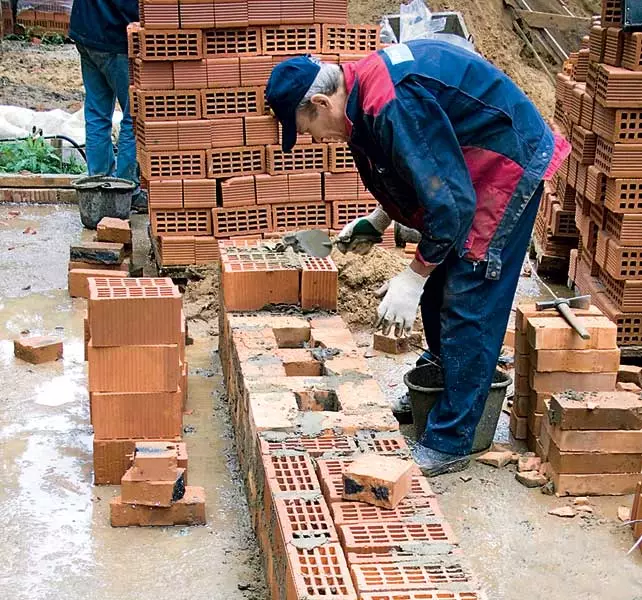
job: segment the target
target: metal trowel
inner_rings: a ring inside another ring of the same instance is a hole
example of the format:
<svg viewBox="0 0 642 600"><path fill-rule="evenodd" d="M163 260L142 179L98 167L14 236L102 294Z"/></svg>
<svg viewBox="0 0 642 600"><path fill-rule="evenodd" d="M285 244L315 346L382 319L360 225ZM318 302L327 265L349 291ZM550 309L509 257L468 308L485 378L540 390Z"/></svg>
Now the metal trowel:
<svg viewBox="0 0 642 600"><path fill-rule="evenodd" d="M302 252L314 257L323 258L329 256L332 250L333 244L330 238L326 232L319 230L306 230L286 234L282 239L283 244L294 249L295 252Z"/></svg>

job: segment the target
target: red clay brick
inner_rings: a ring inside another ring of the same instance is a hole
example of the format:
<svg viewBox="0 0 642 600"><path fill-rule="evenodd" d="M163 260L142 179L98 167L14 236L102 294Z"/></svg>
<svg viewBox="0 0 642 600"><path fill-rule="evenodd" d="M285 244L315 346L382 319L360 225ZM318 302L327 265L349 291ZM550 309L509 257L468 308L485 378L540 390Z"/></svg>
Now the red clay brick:
<svg viewBox="0 0 642 600"><path fill-rule="evenodd" d="M322 190L321 173L297 173L288 175L288 182L289 198L290 202L320 202L323 200L322 195Z"/></svg>
<svg viewBox="0 0 642 600"><path fill-rule="evenodd" d="M357 451L357 446L351 438L341 435L324 435L317 437L288 437L278 441L270 439L269 431L267 437L260 437L259 441L262 454L271 454L279 451L292 450L304 452L308 453L311 457L320 457L327 452L352 454Z"/></svg>
<svg viewBox="0 0 642 600"><path fill-rule="evenodd" d="M357 200L360 184L358 173L353 172L347 173L324 173L325 197L325 201L338 201Z"/></svg>
<svg viewBox="0 0 642 600"><path fill-rule="evenodd" d="M68 273L68 288L70 297L76 297L89 298L89 279L98 277L102 278L121 279L126 278L130 275L126 272L115 270L89 269L71 269Z"/></svg>
<svg viewBox="0 0 642 600"><path fill-rule="evenodd" d="M224 264L222 274L223 299L226 310L259 310L268 304L297 304L299 297L299 272L295 269L277 266L265 268L260 265L246 264Z"/></svg>
<svg viewBox="0 0 642 600"><path fill-rule="evenodd" d="M257 27L242 27L244 28L224 29L215 29L204 31L204 52L205 56L217 56L221 55L234 56L248 56L260 54L262 50L261 37L261 29Z"/></svg>
<svg viewBox="0 0 642 600"><path fill-rule="evenodd" d="M570 350L599 349L612 349L616 347L617 328L607 317L584 317L580 319L591 334L591 339L583 340L566 322L561 319L552 320L544 317L538 317L529 319L527 335L529 343L536 349L566 349Z"/></svg>
<svg viewBox="0 0 642 600"><path fill-rule="evenodd" d="M412 476L415 466L414 462L405 461L397 458L373 454L367 454L358 458L346 468L343 474L343 498L347 500L355 500L390 509L394 508L410 493Z"/></svg>
<svg viewBox="0 0 642 600"><path fill-rule="evenodd" d="M255 180L253 176L245 176L243 177L237 177L228 179L222 182L221 191L222 206L226 208L238 206L247 206L256 204L256 197Z"/></svg>
<svg viewBox="0 0 642 600"><path fill-rule="evenodd" d="M169 507L184 494L184 478L185 470L176 468L175 480L141 480L132 475L132 469L128 470L123 477L121 481L121 501L126 504L149 506Z"/></svg>
<svg viewBox="0 0 642 600"><path fill-rule="evenodd" d="M232 118L222 118L210 119L211 127L211 147L216 148L239 147L245 143L244 136L243 117L234 117Z"/></svg>
<svg viewBox="0 0 642 600"><path fill-rule="evenodd" d="M360 449L365 452L372 452L383 455L406 456L409 451L405 438L400 433L380 432L360 432L355 438Z"/></svg>
<svg viewBox="0 0 642 600"><path fill-rule="evenodd" d="M14 355L24 361L34 364L40 364L61 359L63 355L63 342L58 338L47 336L34 336L30 337L25 337L14 340Z"/></svg>
<svg viewBox="0 0 642 600"><path fill-rule="evenodd" d="M427 553L431 553L431 545L436 544L438 553L444 546L449 547L457 543L450 526L446 522L422 523L405 522L401 523L371 523L349 524L339 526L339 533L345 552L357 552L370 551L378 549L391 549L399 546L421 544Z"/></svg>
<svg viewBox="0 0 642 600"><path fill-rule="evenodd" d="M216 178L260 174L265 172L265 148L261 146L250 146L244 147L214 149L207 152L207 170L209 178Z"/></svg>
<svg viewBox="0 0 642 600"><path fill-rule="evenodd" d="M162 266L179 265L190 265L195 263L195 236L181 236L171 235L169 236L163 235L158 236L161 262Z"/></svg>
<svg viewBox="0 0 642 600"><path fill-rule="evenodd" d="M255 175L257 199L257 204L262 204L285 203L289 202L287 175Z"/></svg>
<svg viewBox="0 0 642 600"><path fill-rule="evenodd" d="M173 67L173 79L175 89L196 90L207 86L207 65L205 60L192 60L188 61L178 61L167 63Z"/></svg>
<svg viewBox="0 0 642 600"><path fill-rule="evenodd" d="M157 60L161 61L172 60L197 60L202 57L203 47L202 31L192 30L147 30L141 29L138 36L140 47L140 55L143 60Z"/></svg>
<svg viewBox="0 0 642 600"><path fill-rule="evenodd" d="M182 434L183 394L182 389L177 392L137 393L104 393L92 392L91 397L92 423L95 436L100 439L119 438L133 438L137 436L152 439L173 438L178 437Z"/></svg>
<svg viewBox="0 0 642 600"><path fill-rule="evenodd" d="M560 392L570 389L581 391L614 391L618 372L602 373L571 373L562 371L546 373L531 371L530 378L530 385L532 389L539 393L551 393Z"/></svg>
<svg viewBox="0 0 642 600"><path fill-rule="evenodd" d="M261 206L256 207L242 208L216 208L212 210L213 215L214 233L214 237L242 236L255 234L259 234L272 229L271 213L269 207Z"/></svg>
<svg viewBox="0 0 642 600"><path fill-rule="evenodd" d="M241 86L266 86L272 70L272 57L268 56L248 56L250 57L240 56ZM262 4L267 4L267 0L258 0Z"/></svg>
<svg viewBox="0 0 642 600"><path fill-rule="evenodd" d="M306 145L299 143L288 153L283 152L280 146L276 145L267 147L267 169L269 174L274 175L293 172L304 173L317 173L321 171L326 171L328 166L328 161L326 145L322 144L308 144Z"/></svg>
<svg viewBox="0 0 642 600"><path fill-rule="evenodd" d="M546 449L547 439L556 444L561 452L572 452L585 453L589 452L627 454L639 454L642 442L642 430L563 430L556 426L552 425L545 419L542 424L542 443Z"/></svg>
<svg viewBox="0 0 642 600"><path fill-rule="evenodd" d="M365 593L360 595L360 600L487 600L486 594L480 591L452 591L443 589L437 590L410 591L390 592L379 592Z"/></svg>
<svg viewBox="0 0 642 600"><path fill-rule="evenodd" d="M105 217L97 224L97 241L127 244L131 244L131 230L129 221L115 218Z"/></svg>
<svg viewBox="0 0 642 600"><path fill-rule="evenodd" d="M203 29L204 28L211 28L215 27L215 6L213 0L181 0L180 5L180 15L181 27L186 29L195 28Z"/></svg>
<svg viewBox="0 0 642 600"><path fill-rule="evenodd" d="M205 151L201 150L161 151L157 151L149 152L140 148L139 156L139 160L143 177L148 181L166 179L201 179L205 177Z"/></svg>
<svg viewBox="0 0 642 600"><path fill-rule="evenodd" d="M198 179L194 180L187 180L183 181L183 201L185 209L212 208L217 205L217 200L216 181L209 179Z"/></svg>
<svg viewBox="0 0 642 600"><path fill-rule="evenodd" d="M331 310L336 310L338 298L338 270L330 258L322 259L307 256L302 260L303 266L301 277L301 305L304 310L314 309Z"/></svg>
<svg viewBox="0 0 642 600"><path fill-rule="evenodd" d="M110 513L111 525L115 527L144 526L200 525L206 525L205 500L204 488L188 486L182 499L175 503L170 507L160 507L124 504L120 496L110 499Z"/></svg>
<svg viewBox="0 0 642 600"><path fill-rule="evenodd" d="M312 53L319 52L321 48L321 29L319 25L285 25L283 26L270 26L262 28L262 46L264 54L271 55L286 55L304 53Z"/></svg>
<svg viewBox="0 0 642 600"><path fill-rule="evenodd" d="M215 0L215 18L216 28L224 28L245 27L249 26L248 4L247 0Z"/></svg>
<svg viewBox="0 0 642 600"><path fill-rule="evenodd" d="M272 223L274 231L293 231L305 229L328 229L330 224L330 204L323 202L293 202L286 204L272 204Z"/></svg>
<svg viewBox="0 0 642 600"><path fill-rule="evenodd" d="M411 521L413 517L417 520L429 518L434 519L444 518L436 499L428 498L426 506L418 507L408 500L404 500L395 509L387 509L360 502L334 502L330 505L335 525L371 522L396 522Z"/></svg>
<svg viewBox="0 0 642 600"><path fill-rule="evenodd" d="M278 131L277 122L275 118L269 115L263 116L249 116L245 117L245 142L248 146L278 144Z"/></svg>
<svg viewBox="0 0 642 600"><path fill-rule="evenodd" d="M338 536L327 505L322 497L313 499L282 497L274 497L274 505L279 522L281 539L287 544L301 542L305 540L316 539L322 543L338 542Z"/></svg>

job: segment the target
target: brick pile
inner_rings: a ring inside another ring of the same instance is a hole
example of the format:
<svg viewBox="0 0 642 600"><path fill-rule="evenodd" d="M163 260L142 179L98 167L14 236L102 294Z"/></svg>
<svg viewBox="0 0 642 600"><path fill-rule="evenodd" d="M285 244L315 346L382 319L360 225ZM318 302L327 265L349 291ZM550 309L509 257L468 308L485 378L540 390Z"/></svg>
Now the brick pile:
<svg viewBox="0 0 642 600"><path fill-rule="evenodd" d="M66 37L69 31L71 3L63 2L53 0L49 2L40 2L26 3L28 6L17 11L16 18L17 25L21 26L25 32L31 35L59 34ZM6 6L3 1L2 10L3 16L6 9L11 16L10 6ZM13 33L13 20L11 20L11 29L6 32Z"/></svg>
<svg viewBox="0 0 642 600"><path fill-rule="evenodd" d="M573 311L592 336L585 341L554 311L536 311L532 303L517 306L515 352L515 397L510 416L510 429L516 439L525 439L530 450L536 452L543 462L548 464L548 472L557 492L562 495L598 495L631 493L642 476L642 404L639 387L633 383L618 383L620 351L616 345L617 327L596 307ZM639 379L639 373L626 370L626 374Z"/></svg>
<svg viewBox="0 0 642 600"><path fill-rule="evenodd" d="M336 310L338 294L338 271L331 258L317 258L306 255L273 251L258 241L248 240L224 240L219 243L223 302L228 309L233 311L252 310L259 310L269 305L300 305L303 310Z"/></svg>
<svg viewBox="0 0 642 600"><path fill-rule="evenodd" d="M0 0L0 14L2 18L1 23L0 36L4 37L5 35L14 34L14 25L13 14L10 0Z"/></svg>
<svg viewBox="0 0 642 600"><path fill-rule="evenodd" d="M515 439L526 439L530 451L536 451L546 410L545 403L555 393L571 389L578 391L615 391L620 358L620 352L616 344L616 327L595 305L586 310L572 310L589 331L591 339L583 341L555 310L535 311L535 304L519 304L516 311L515 331L515 396L510 417L510 429Z"/></svg>
<svg viewBox="0 0 642 600"><path fill-rule="evenodd" d="M121 482L121 495L110 499L110 513L111 523L113 527L136 526L204 525L206 521L205 510L205 496L203 488L187 486L187 461L180 456L179 444L164 442L137 442L134 449L132 465L123 476Z"/></svg>
<svg viewBox="0 0 642 600"><path fill-rule="evenodd" d="M214 262L217 258L217 240L238 237L266 238L288 230L307 229L339 230L354 218L368 214L377 204L361 183L346 144L313 142L310 136L300 136L292 153L281 152L278 122L268 111L264 97L269 76L274 65L292 56L310 53L325 61L341 64L358 59L379 47L379 27L363 25L347 25L347 0L317 0L306 2L286 0L206 0L183 2L146 0L140 4L141 23L130 25L131 105L135 123L139 158L144 184L148 189L152 233L158 240L162 265L177 265ZM385 237L389 246L394 245L392 227Z"/></svg>
<svg viewBox="0 0 642 600"><path fill-rule="evenodd" d="M187 391L187 364L185 358L185 325L181 295L170 279L133 278L129 279L90 278L88 309L85 325L85 346L88 365L88 384L90 399L90 420L94 430L94 476L96 485L119 484L124 473L131 465L131 457L137 440L167 441L175 444L181 441L183 412ZM182 455L186 455L184 444L178 444Z"/></svg>
<svg viewBox="0 0 642 600"><path fill-rule="evenodd" d="M604 0L601 24L591 27L588 45L573 56L566 72L558 75L555 119L566 132L573 145L573 153L556 181L556 200L564 211L572 211L579 234L578 248L570 254L569 278L583 294L591 294L595 303L618 325L618 342L621 346L642 344L642 32L624 32L621 27L621 3L617 0Z"/></svg>
<svg viewBox="0 0 642 600"><path fill-rule="evenodd" d="M269 312L239 313L221 305L221 361L252 520L261 549L271 599L338 598L345 600L381 600L443 598L483 600L478 581L462 563L463 555L426 479L413 466L409 494L392 509L343 499L343 475L356 458L371 454L409 460L409 451L381 388L370 375L364 358L341 318L314 312L306 318ZM227 288L239 274L232 274L218 296L224 301Z"/></svg>
<svg viewBox="0 0 642 600"><path fill-rule="evenodd" d="M131 266L132 236L129 221L106 217L98 223L94 241L72 245L70 249L70 260L68 264L68 290L71 297L89 298L89 278L96 277L119 279L128 278Z"/></svg>

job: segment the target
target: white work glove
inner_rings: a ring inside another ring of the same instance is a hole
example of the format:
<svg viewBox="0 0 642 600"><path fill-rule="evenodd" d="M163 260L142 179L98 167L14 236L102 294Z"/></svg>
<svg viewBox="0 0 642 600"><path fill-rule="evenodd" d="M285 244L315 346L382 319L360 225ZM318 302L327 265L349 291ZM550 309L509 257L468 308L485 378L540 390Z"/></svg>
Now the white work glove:
<svg viewBox="0 0 642 600"><path fill-rule="evenodd" d="M405 333L410 333L417 317L417 311L427 277L421 276L408 266L404 271L382 286L375 294L378 298L385 297L378 308L378 319L374 330L381 328L385 336L394 325L395 336L399 337Z"/></svg>
<svg viewBox="0 0 642 600"><path fill-rule="evenodd" d="M351 252L361 255L365 255L369 253L375 243L380 243L383 232L388 228L392 221L382 208L378 206L370 215L356 219L344 227L337 237L335 243L336 248L344 254Z"/></svg>

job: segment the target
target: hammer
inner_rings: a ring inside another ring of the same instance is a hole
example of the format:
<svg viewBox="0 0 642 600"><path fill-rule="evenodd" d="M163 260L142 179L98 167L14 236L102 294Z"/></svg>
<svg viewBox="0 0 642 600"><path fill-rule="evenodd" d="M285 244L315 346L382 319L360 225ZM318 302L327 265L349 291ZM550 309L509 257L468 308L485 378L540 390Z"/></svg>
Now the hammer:
<svg viewBox="0 0 642 600"><path fill-rule="evenodd" d="M590 334L574 314L571 310L571 308L587 310L590 306L591 300L591 295L585 295L572 298L560 298L550 301L536 302L536 310L539 311L555 308L558 312L575 331L579 334L582 339L586 340L590 339Z"/></svg>

